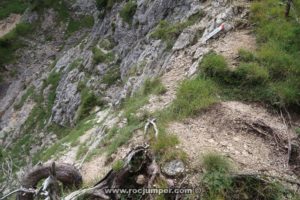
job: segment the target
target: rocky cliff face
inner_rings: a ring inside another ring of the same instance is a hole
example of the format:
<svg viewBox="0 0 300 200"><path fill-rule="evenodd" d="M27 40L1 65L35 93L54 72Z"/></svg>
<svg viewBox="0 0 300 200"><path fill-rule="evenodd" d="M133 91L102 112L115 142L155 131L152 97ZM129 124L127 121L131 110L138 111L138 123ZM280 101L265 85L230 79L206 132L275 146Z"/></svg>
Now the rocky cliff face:
<svg viewBox="0 0 300 200"><path fill-rule="evenodd" d="M49 128L54 124L64 127L73 127L77 125L81 116L85 97L90 95L101 100L96 110L104 110L108 107L118 108L121 103L139 89L147 79L157 77L170 72L170 81L165 82L170 84L177 75L180 82L185 77L192 76L203 54L214 48L213 44L206 45L204 41L208 34L224 22L225 29L220 35L239 27L243 27L248 12L246 3L242 4L221 0L208 1L190 0L137 0L134 11L128 22L119 14L128 2L121 0L105 11L98 9L95 0L77 0L67 7L73 18L80 18L86 15L94 17L94 25L89 28L83 28L66 37L67 27L71 21L57 22L59 15L55 9L45 9L44 12L28 11L23 15L22 20L26 22L39 24L35 32L29 38L23 38L27 45L18 51L19 58L11 66L18 69L16 77L11 81L4 82L1 91L0 111L1 115L0 130L0 144L3 149L8 152L15 148L14 144L24 138L28 133L32 139L27 145L28 141L19 143L20 149L29 152L24 154L25 161L16 168L31 164L33 155L55 143L59 134ZM162 23L171 29L163 38L156 33ZM106 120L106 125L114 124L118 111L110 111L111 115ZM168 105L172 100L176 87L171 86L170 98L165 101L163 105ZM31 87L35 97L25 98ZM43 116L39 110L43 106ZM171 71L177 66L177 71ZM116 123L123 123L121 119Z"/></svg>

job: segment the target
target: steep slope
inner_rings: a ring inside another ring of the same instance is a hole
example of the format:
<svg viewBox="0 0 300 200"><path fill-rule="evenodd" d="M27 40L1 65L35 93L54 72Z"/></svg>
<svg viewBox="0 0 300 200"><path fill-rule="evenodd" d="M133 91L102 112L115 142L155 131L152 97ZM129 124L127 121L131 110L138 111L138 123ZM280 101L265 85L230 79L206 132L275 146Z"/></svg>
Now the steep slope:
<svg viewBox="0 0 300 200"><path fill-rule="evenodd" d="M210 152L218 152L233 161L239 173L263 173L267 175L279 177L297 182L297 173L298 163L289 166L290 141L299 141L293 127L299 125L297 112L290 123L294 125L288 126L284 117L274 113L273 107L269 108L264 104L239 102L213 93L212 98L205 111L195 110L196 115L183 115L174 107L182 85L188 79L197 81L199 75L206 75L199 67L206 55L213 51L223 56L232 72L240 66L240 49L256 50L256 41L249 19L250 2L245 0L231 1L167 0L109 1L77 0L75 2L49 3L33 4L22 16L21 23L28 23L34 25L33 33L19 38L26 44L14 52L17 56L14 63L0 63L5 69L0 71L4 74L4 79L1 83L0 118L0 159L4 169L0 172L1 192L6 193L17 186L17 180L27 170L39 162L62 162L75 165L83 175L84 185L91 186L98 181L135 146L149 143L163 169L170 161L179 160L184 162L184 170L186 177L195 177L187 180L179 176L173 179L191 186L201 187L200 181L203 174L201 157ZM155 140L144 133L145 122L156 117L160 136ZM208 39L210 33L222 26L221 32ZM202 104L207 99L201 99L196 102ZM14 70L15 76L8 76ZM192 105L192 94L189 98ZM5 34L8 29L2 29Z"/></svg>

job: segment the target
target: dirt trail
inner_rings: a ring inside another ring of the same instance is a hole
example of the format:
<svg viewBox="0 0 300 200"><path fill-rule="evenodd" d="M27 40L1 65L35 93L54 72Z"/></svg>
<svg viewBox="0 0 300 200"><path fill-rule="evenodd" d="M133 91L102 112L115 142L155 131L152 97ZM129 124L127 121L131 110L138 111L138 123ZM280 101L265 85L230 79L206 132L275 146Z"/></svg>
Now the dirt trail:
<svg viewBox="0 0 300 200"><path fill-rule="evenodd" d="M0 37L1 37L8 33L13 29L14 29L16 25L20 22L21 16L22 15L16 14L12 14L7 18L5 19L0 21Z"/></svg>
<svg viewBox="0 0 300 200"><path fill-rule="evenodd" d="M172 123L169 127L169 132L173 133L178 136L181 142L181 148L188 153L191 159L191 168L199 168L199 163L202 155L208 152L218 152L231 158L241 172L263 172L271 175L284 176L295 176L287 166L287 152L280 151L275 141L271 138L266 139L249 128L246 124L252 124L257 122L265 124L273 129L276 134L285 139L287 138L287 130L279 115L270 113L262 106L254 104L246 104L239 102L231 101L233 102L223 102L214 106L207 111L202 113L196 119L188 119L183 122Z"/></svg>
<svg viewBox="0 0 300 200"><path fill-rule="evenodd" d="M242 49L253 51L256 49L256 41L255 37L251 32L250 30L238 30L240 31L236 31L228 33L225 37L221 39L216 43L212 44L212 48L218 53L224 56L230 66L233 67L237 64L237 60L239 50Z"/></svg>

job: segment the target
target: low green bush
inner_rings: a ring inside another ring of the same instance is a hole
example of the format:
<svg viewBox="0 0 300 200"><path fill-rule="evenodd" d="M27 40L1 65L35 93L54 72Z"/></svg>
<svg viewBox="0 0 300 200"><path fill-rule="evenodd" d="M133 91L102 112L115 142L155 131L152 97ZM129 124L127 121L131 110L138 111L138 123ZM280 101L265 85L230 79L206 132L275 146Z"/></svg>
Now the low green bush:
<svg viewBox="0 0 300 200"><path fill-rule="evenodd" d="M176 40L185 27L184 24L181 23L171 24L168 22L164 20L162 20L158 25L154 31L153 33L152 31L151 37L155 38L156 39L160 39L167 43L167 49L171 49L176 41Z"/></svg>
<svg viewBox="0 0 300 200"><path fill-rule="evenodd" d="M164 94L166 91L166 89L164 85L162 84L160 79L158 78L154 78L156 79L146 79L143 86L141 90L141 92L145 95L153 94L160 95Z"/></svg>
<svg viewBox="0 0 300 200"><path fill-rule="evenodd" d="M111 85L115 84L117 81L121 79L121 76L119 66L113 66L112 68L108 70L102 78L102 82L110 86Z"/></svg>
<svg viewBox="0 0 300 200"><path fill-rule="evenodd" d="M124 6L120 12L120 15L123 20L124 21L128 23L129 24L133 23L132 22L132 19L135 13L137 8L137 4L136 4L135 0L129 0Z"/></svg>
<svg viewBox="0 0 300 200"><path fill-rule="evenodd" d="M11 14L14 13L14 14L19 13L17 14L22 14L29 5L28 1L20 0L1 0L0 3L0 20L1 20L7 17Z"/></svg>
<svg viewBox="0 0 300 200"><path fill-rule="evenodd" d="M90 91L86 88L84 88L81 92L81 101L80 105L78 109L77 118L77 122L79 119L79 121L89 116L92 109L96 106L103 106L103 101L92 92Z"/></svg>
<svg viewBox="0 0 300 200"><path fill-rule="evenodd" d="M232 183L232 179L229 173L231 170L231 163L224 157L218 154L214 153L209 153L205 155L204 154L202 163L205 170L205 172L202 179L202 185L203 183L206 190L205 195L205 199L215 199L224 198L226 195L226 190L230 189Z"/></svg>
<svg viewBox="0 0 300 200"><path fill-rule="evenodd" d="M178 37L185 28L194 24L201 19L204 15L201 11L200 11L189 17L186 21L182 22L179 22L172 24L165 20L161 20L159 24L157 25L156 29L152 32L151 37L155 38L156 39L160 39L167 43L167 49L171 49L176 41Z"/></svg>
<svg viewBox="0 0 300 200"><path fill-rule="evenodd" d="M263 84L267 82L269 78L269 74L268 70L263 67L260 66L256 63L243 63L236 69L235 73L241 78L241 83L244 84L254 85L259 84Z"/></svg>
<svg viewBox="0 0 300 200"><path fill-rule="evenodd" d="M239 49L238 56L239 54L239 61L246 62L254 62L256 60L255 55L251 52L244 49Z"/></svg>
<svg viewBox="0 0 300 200"><path fill-rule="evenodd" d="M115 3L121 1L119 0L96 0L96 3L98 10L103 10L103 9L107 10L111 10L113 6Z"/></svg>
<svg viewBox="0 0 300 200"><path fill-rule="evenodd" d="M211 52L205 56L199 66L202 73L206 76L210 77L214 77L225 78L228 74L228 66L226 61L224 57L215 53Z"/></svg>
<svg viewBox="0 0 300 200"><path fill-rule="evenodd" d="M70 35L75 32L83 28L92 28L94 24L94 20L93 16L85 16L81 17L79 19L75 19L71 18L67 28L67 33L65 34Z"/></svg>
<svg viewBox="0 0 300 200"><path fill-rule="evenodd" d="M29 0L31 3L31 9L35 11L42 12L46 9L52 8L53 9L57 12L58 16L58 21L61 22L59 21L67 22L67 21L70 17L70 11L67 4L65 0L57 1L59 0Z"/></svg>
<svg viewBox="0 0 300 200"><path fill-rule="evenodd" d="M19 23L13 30L1 38L0 39L0 72L4 65L5 65L14 61L15 57L15 51L20 48L24 46L24 42L19 38L27 36L33 29L33 27L31 24L23 23Z"/></svg>
<svg viewBox="0 0 300 200"><path fill-rule="evenodd" d="M112 62L115 58L114 54L111 52L106 53L104 52L100 49L96 47L94 48L93 49L93 60L95 64L103 63L107 63Z"/></svg>

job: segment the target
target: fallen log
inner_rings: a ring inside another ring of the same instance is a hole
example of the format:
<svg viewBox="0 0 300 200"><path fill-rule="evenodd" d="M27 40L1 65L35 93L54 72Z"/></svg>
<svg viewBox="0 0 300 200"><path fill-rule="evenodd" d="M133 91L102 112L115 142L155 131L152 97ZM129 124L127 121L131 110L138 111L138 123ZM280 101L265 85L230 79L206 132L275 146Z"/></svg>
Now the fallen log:
<svg viewBox="0 0 300 200"><path fill-rule="evenodd" d="M35 166L35 167L23 176L20 183L21 183L21 187L27 189L36 189L37 185L40 181L49 177L54 173L56 173L55 174L55 178L65 186L68 187L74 187L79 188L82 182L82 177L80 173L73 165L67 164L57 164L55 167L55 172L52 170L53 167L51 163L50 164L40 165ZM22 191L18 193L17 198L19 200L30 200L34 199L34 194L32 193L22 192Z"/></svg>

